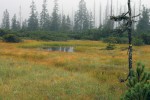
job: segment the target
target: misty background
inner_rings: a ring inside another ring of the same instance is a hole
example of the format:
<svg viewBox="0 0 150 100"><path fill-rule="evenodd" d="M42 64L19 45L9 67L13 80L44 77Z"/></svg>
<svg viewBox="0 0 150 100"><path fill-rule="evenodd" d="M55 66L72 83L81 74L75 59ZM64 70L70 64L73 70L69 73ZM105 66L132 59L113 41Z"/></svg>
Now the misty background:
<svg viewBox="0 0 150 100"><path fill-rule="evenodd" d="M20 6L21 8L21 14L22 20L27 19L29 19L28 18L30 14L30 7L32 0L0 0L0 19L2 19L4 10L7 9L10 15L10 20L15 13L18 17L19 16L20 10ZM86 2L87 8L90 11L94 13L94 8L95 10L95 25L98 26L99 26L100 6L101 4L102 14L102 18L103 20L105 14L104 14L106 9L107 1L109 2L109 6L110 4L111 0L87 0L83 0ZM81 0L58 0L59 6L59 13L62 14L69 15L72 20L73 18L75 13L78 9L79 1ZM123 13L126 8L127 10L127 0L113 0L112 1L113 1L113 15L118 15L119 11L118 9L121 9ZM36 4L36 8L38 12L38 14L40 14L42 9L43 0L34 0L35 4ZM54 4L54 0L47 0L47 7L50 14L52 13ZM139 4L140 0L131 0L132 7L134 7L135 5L136 10L136 14L140 13L139 12ZM142 5L143 5L148 8L150 8L150 0L142 0L141 3L142 3L141 6L142 9ZM0 24L2 21L3 20L0 20Z"/></svg>

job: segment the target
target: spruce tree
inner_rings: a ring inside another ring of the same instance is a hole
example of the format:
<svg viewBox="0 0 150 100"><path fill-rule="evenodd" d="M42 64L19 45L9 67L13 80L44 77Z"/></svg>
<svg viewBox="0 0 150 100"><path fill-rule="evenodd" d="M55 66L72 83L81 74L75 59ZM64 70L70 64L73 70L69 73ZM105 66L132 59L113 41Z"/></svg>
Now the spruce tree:
<svg viewBox="0 0 150 100"><path fill-rule="evenodd" d="M89 17L89 29L93 29L94 27L94 20L92 12L90 12Z"/></svg>
<svg viewBox="0 0 150 100"><path fill-rule="evenodd" d="M68 14L66 21L67 31L71 31L72 25L71 26L71 21L69 16Z"/></svg>
<svg viewBox="0 0 150 100"><path fill-rule="evenodd" d="M58 31L60 27L60 17L58 13L58 0L54 0L54 6L51 20L51 30L54 31Z"/></svg>
<svg viewBox="0 0 150 100"><path fill-rule="evenodd" d="M75 20L74 18L75 23L74 30L77 31L81 31L89 29L89 16L88 11L86 7L86 2L83 0L81 0L79 3L79 9L75 14Z"/></svg>
<svg viewBox="0 0 150 100"><path fill-rule="evenodd" d="M61 25L61 31L66 31L67 29L67 23L66 25L67 22L66 17L67 16L63 15Z"/></svg>
<svg viewBox="0 0 150 100"><path fill-rule="evenodd" d="M3 14L2 27L4 29L10 29L10 24L9 17L9 13L7 9L6 9Z"/></svg>
<svg viewBox="0 0 150 100"><path fill-rule="evenodd" d="M25 19L22 24L22 30L26 31L28 28L28 21Z"/></svg>
<svg viewBox="0 0 150 100"><path fill-rule="evenodd" d="M61 25L61 31L65 32L70 31L72 26L71 25L70 17L68 15L67 17L64 15L63 14Z"/></svg>
<svg viewBox="0 0 150 100"><path fill-rule="evenodd" d="M141 16L137 25L137 30L139 33L142 32L146 32L150 31L150 24L149 20L150 22L149 14L150 10L146 8L143 6L142 16Z"/></svg>
<svg viewBox="0 0 150 100"><path fill-rule="evenodd" d="M107 31L107 33L109 33L114 29L114 21L110 20L108 16L111 15L109 16L113 16L113 5L112 0L111 1L111 5L109 7L109 3L108 0L107 0L106 11L105 18L105 22L103 26L103 29ZM109 35L111 34L107 34Z"/></svg>
<svg viewBox="0 0 150 100"><path fill-rule="evenodd" d="M146 67L140 63L138 63L137 66L136 71L131 70L131 75L133 76L129 78L128 81L127 85L128 89L124 95L122 96L122 100L150 100L150 73L146 72L145 72L144 68Z"/></svg>
<svg viewBox="0 0 150 100"><path fill-rule="evenodd" d="M11 29L13 30L17 30L17 18L15 13L12 19L12 23L11 26L12 24Z"/></svg>
<svg viewBox="0 0 150 100"><path fill-rule="evenodd" d="M17 30L20 30L21 29L21 25L20 21L18 21L16 22Z"/></svg>
<svg viewBox="0 0 150 100"><path fill-rule="evenodd" d="M40 26L42 30L49 30L50 26L50 24L49 26L50 22L49 18L50 20L47 8L47 0L43 0L42 11L40 17Z"/></svg>
<svg viewBox="0 0 150 100"><path fill-rule="evenodd" d="M32 15L29 16L28 23L28 30L30 31L34 31L38 29L38 21L36 8L35 3L33 0L30 7L31 9L31 13L30 14Z"/></svg>
<svg viewBox="0 0 150 100"><path fill-rule="evenodd" d="M21 25L19 21L17 21L17 18L15 13L12 19L11 28L11 29L15 31L20 30L21 29Z"/></svg>

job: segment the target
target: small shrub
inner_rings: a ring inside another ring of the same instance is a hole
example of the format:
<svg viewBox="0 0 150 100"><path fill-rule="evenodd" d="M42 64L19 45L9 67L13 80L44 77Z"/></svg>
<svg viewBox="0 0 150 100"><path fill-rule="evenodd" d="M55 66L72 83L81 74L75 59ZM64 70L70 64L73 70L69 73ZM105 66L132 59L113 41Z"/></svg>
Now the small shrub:
<svg viewBox="0 0 150 100"><path fill-rule="evenodd" d="M2 29L0 29L0 30L0 36L2 36L6 34L8 33L4 30Z"/></svg>
<svg viewBox="0 0 150 100"><path fill-rule="evenodd" d="M124 37L118 37L116 38L117 44L127 44L128 42L128 38Z"/></svg>
<svg viewBox="0 0 150 100"><path fill-rule="evenodd" d="M139 38L138 40L138 38L134 38L133 41L133 45L138 46L144 45L144 44L143 40Z"/></svg>
<svg viewBox="0 0 150 100"><path fill-rule="evenodd" d="M13 34L7 34L3 36L3 41L8 42L16 43L21 42L21 39L15 35Z"/></svg>
<svg viewBox="0 0 150 100"><path fill-rule="evenodd" d="M144 43L148 45L150 45L150 35L146 34L142 34L141 37L142 38Z"/></svg>
<svg viewBox="0 0 150 100"><path fill-rule="evenodd" d="M128 38L124 37L107 37L109 38L105 38L103 41L107 43L111 43L124 44L128 43Z"/></svg>
<svg viewBox="0 0 150 100"><path fill-rule="evenodd" d="M116 38L117 37L107 37L109 38L105 38L103 41L107 43L117 43Z"/></svg>
<svg viewBox="0 0 150 100"><path fill-rule="evenodd" d="M114 50L115 48L115 44L109 43L108 44L106 47L106 50Z"/></svg>

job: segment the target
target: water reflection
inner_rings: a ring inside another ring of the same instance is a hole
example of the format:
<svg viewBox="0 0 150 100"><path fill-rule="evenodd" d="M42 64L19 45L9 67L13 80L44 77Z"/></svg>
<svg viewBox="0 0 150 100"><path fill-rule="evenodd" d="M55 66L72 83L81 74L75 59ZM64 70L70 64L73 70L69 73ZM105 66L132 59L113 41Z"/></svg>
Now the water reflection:
<svg viewBox="0 0 150 100"><path fill-rule="evenodd" d="M46 47L42 49L50 51L55 51L68 52L74 52L74 47Z"/></svg>

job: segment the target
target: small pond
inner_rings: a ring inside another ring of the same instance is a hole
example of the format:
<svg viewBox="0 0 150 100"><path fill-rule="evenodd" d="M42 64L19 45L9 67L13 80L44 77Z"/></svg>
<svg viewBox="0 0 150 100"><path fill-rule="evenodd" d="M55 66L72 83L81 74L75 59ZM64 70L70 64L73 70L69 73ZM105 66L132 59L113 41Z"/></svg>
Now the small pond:
<svg viewBox="0 0 150 100"><path fill-rule="evenodd" d="M65 46L61 47L55 46L53 47L44 47L41 49L49 51L54 51L67 52L74 52L74 47L69 46L71 47L63 47Z"/></svg>

